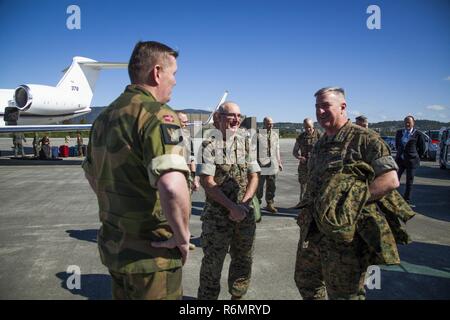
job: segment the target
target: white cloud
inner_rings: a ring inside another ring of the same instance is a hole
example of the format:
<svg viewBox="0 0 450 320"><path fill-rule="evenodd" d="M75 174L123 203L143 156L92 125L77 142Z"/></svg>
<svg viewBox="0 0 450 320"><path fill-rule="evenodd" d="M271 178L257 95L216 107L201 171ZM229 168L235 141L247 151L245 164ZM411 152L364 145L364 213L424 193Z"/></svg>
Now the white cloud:
<svg viewBox="0 0 450 320"><path fill-rule="evenodd" d="M355 110L348 111L349 114L353 116L358 116L362 114L360 111L356 110Z"/></svg>
<svg viewBox="0 0 450 320"><path fill-rule="evenodd" d="M444 78L444 80L449 81L450 81L450 76L446 77L448 78Z"/></svg>
<svg viewBox="0 0 450 320"><path fill-rule="evenodd" d="M430 105L425 107L427 108L425 109L436 111L442 111L448 108L446 106L438 105Z"/></svg>

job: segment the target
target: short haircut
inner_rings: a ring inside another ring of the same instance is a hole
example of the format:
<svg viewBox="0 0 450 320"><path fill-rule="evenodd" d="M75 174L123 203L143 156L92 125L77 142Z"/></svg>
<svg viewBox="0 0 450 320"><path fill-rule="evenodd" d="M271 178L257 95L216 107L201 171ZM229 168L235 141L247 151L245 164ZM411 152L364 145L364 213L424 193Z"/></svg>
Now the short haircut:
<svg viewBox="0 0 450 320"><path fill-rule="evenodd" d="M405 121L409 118L411 118L415 124L415 122L416 122L414 117L411 115L409 115L405 117L404 120Z"/></svg>
<svg viewBox="0 0 450 320"><path fill-rule="evenodd" d="M355 118L357 121L361 121L366 122L368 121L367 117L366 117L362 115L359 116Z"/></svg>
<svg viewBox="0 0 450 320"><path fill-rule="evenodd" d="M314 123L312 119L310 118L306 118L303 120L303 124L310 123L314 126Z"/></svg>
<svg viewBox="0 0 450 320"><path fill-rule="evenodd" d="M136 45L132 53L128 66L128 71L131 83L134 84L143 84L147 83L150 71L158 64L167 64L169 55L178 58L178 52L164 44L153 41L141 42L140 40Z"/></svg>
<svg viewBox="0 0 450 320"><path fill-rule="evenodd" d="M320 89L313 95L316 97L317 97L329 92L332 92L340 94L345 98L345 92L343 88L339 87L325 87Z"/></svg>
<svg viewBox="0 0 450 320"><path fill-rule="evenodd" d="M230 104L233 104L238 105L235 102L231 101L226 101L222 103L217 110L216 113L223 113L225 112L225 108Z"/></svg>

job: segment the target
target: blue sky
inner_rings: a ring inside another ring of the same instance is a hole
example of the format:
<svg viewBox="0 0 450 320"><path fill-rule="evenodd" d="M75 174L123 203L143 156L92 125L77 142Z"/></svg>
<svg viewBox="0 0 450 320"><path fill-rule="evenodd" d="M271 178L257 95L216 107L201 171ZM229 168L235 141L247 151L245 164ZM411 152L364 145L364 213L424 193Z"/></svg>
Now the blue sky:
<svg viewBox="0 0 450 320"><path fill-rule="evenodd" d="M341 86L346 89L349 115L352 120L359 112L367 116L370 122L402 119L408 113L420 118L450 122L450 1L365 1L361 0L335 1L287 1L283 0L201 1L188 0L180 1L63 1L38 1L0 0L0 88L14 88L20 84L31 83L56 85L62 75L61 71L70 64L72 57L78 55L101 61L127 62L135 43L140 40L157 40L179 50L177 81L170 104L173 108L199 108L208 110L216 104L225 90L230 90L229 98L240 104L242 113L257 116L259 121L266 115L272 116L275 121L301 122L305 117L315 117L313 93L319 88L330 85ZM100 76L94 95L93 106L109 104L123 89L129 81L127 70L105 70ZM81 30L70 30L66 28L67 8L72 3L81 8ZM369 30L366 25L369 15L365 10L373 3L381 8L381 30Z"/></svg>

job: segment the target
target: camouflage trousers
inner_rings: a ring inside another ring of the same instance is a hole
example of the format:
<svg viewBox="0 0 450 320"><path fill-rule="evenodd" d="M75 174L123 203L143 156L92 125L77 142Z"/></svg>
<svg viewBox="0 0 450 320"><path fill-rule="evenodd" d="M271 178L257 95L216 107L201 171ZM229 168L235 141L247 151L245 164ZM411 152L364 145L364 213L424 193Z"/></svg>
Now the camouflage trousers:
<svg viewBox="0 0 450 320"><path fill-rule="evenodd" d="M298 289L304 300L318 299L326 299L327 293L329 299L348 299L361 300L365 299L365 294L364 283L367 266L360 254L363 243L360 237L356 237L352 243L337 243L316 231L308 235L307 240L303 243L299 241L296 260L295 271L295 281Z"/></svg>
<svg viewBox="0 0 450 320"><path fill-rule="evenodd" d="M306 165L299 165L298 168L298 179L300 186L300 195L299 200L301 201L303 198L305 194L307 182L307 169Z"/></svg>
<svg viewBox="0 0 450 320"><path fill-rule="evenodd" d="M145 274L127 274L119 273L109 270L112 277L112 297L116 300L181 300L183 295L182 288L182 267L174 269Z"/></svg>
<svg viewBox="0 0 450 320"><path fill-rule="evenodd" d="M272 203L273 205L275 195L276 187L275 180L276 182L276 175L259 175L259 181L257 191L257 196L260 201L260 203L263 197L264 189L264 184L266 184L266 188L265 199L267 204L268 204Z"/></svg>
<svg viewBox="0 0 450 320"><path fill-rule="evenodd" d="M25 155L24 150L23 144L22 143L18 144L20 143L14 145L14 153L15 157L17 157L19 152L20 152L21 156L24 156Z"/></svg>
<svg viewBox="0 0 450 320"><path fill-rule="evenodd" d="M237 297L241 297L245 295L250 284L252 263L253 247L256 227L254 215L251 211L244 220L239 223L233 222L226 217L221 213L217 213L209 218L203 215L201 242L204 255L201 266L200 273L200 283L198 291L198 300L217 300L220 292L220 286L221 274L225 257L228 252L231 258L228 275L228 290L231 295Z"/></svg>

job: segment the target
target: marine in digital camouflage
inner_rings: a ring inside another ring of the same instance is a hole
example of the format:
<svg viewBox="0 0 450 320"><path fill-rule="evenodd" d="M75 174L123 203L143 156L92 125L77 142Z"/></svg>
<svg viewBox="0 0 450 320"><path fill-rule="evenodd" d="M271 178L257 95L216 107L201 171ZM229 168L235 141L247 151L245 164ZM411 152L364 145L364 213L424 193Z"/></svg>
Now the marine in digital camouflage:
<svg viewBox="0 0 450 320"><path fill-rule="evenodd" d="M253 246L256 226L254 214L250 211L246 218L240 222L231 221L228 216L230 211L213 200L206 194L206 200L204 209L201 217L202 225L201 243L204 254L200 271L200 283L198 291L198 299L202 300L217 299L220 292L220 280L225 256L229 251L231 258L228 279L228 287L230 295L241 298L247 291L250 283L252 262ZM226 148L223 141L208 139L203 142L204 155L202 164L197 167L197 174L214 176L214 180L219 186L221 191L231 200L237 203L241 202L245 194L248 182L248 174L261 171L256 161L250 162L248 155L248 147L241 144L243 140L239 139Z"/></svg>
<svg viewBox="0 0 450 320"><path fill-rule="evenodd" d="M397 168L389 149L377 134L352 124L349 120L334 136L323 136L314 146L308 166L308 181L306 194L298 220L300 228L300 240L298 246L295 276L295 280L300 293L304 299L325 298L327 292L330 299L365 299L364 279L367 266L374 264L396 264L400 262L397 249L396 240L391 228L399 218L405 222L412 217L411 209L406 207L395 190L376 202L369 202L368 186L374 177ZM383 215L377 208L378 203L384 203Z"/></svg>
<svg viewBox="0 0 450 320"><path fill-rule="evenodd" d="M299 162L298 169L298 179L300 186L300 199L301 201L305 193L307 180L308 166L309 159L312 151L313 147L320 137L320 132L316 129L314 129L313 133L309 134L306 132L301 133L296 139L293 151L294 156L299 155L304 157L308 160L304 163Z"/></svg>
<svg viewBox="0 0 450 320"><path fill-rule="evenodd" d="M178 144L177 130L180 126L175 112L167 105L157 102L149 92L136 85L129 85L122 94L104 111L98 116L92 127L86 158L82 165L97 195L99 208L99 215L102 225L98 233L98 244L101 260L108 269L116 274L147 274L176 269L182 267L181 254L178 249L155 248L150 245L150 241L162 241L172 237L172 231L161 209L156 183L160 175L168 171L177 170L188 174L188 169L182 154L182 149Z"/></svg>
<svg viewBox="0 0 450 320"><path fill-rule="evenodd" d="M277 157L279 153L279 136L276 130L267 130L267 133L258 133L258 161L262 169L261 175L259 176L259 180L257 192L257 197L261 203L264 192L264 185L266 186L265 191L265 199L267 204L269 205L274 203L276 188L276 175L279 170L279 165ZM260 151L264 153L264 150L267 154L261 157Z"/></svg>

